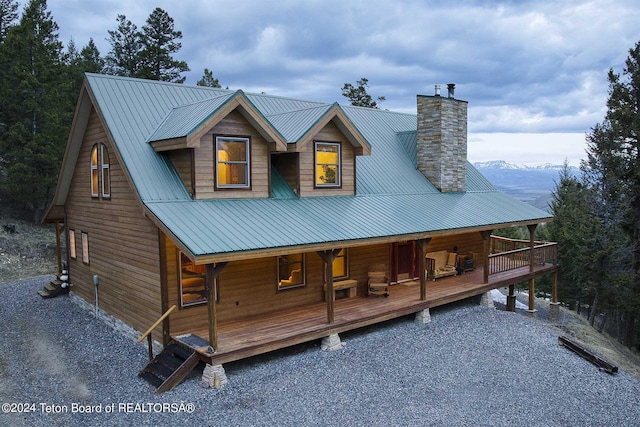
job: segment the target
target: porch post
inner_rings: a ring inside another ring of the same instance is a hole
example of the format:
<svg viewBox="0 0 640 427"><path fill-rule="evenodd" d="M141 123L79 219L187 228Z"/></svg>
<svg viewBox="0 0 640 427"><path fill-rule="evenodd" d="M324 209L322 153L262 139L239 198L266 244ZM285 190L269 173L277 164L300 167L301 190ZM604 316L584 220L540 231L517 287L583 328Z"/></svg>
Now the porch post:
<svg viewBox="0 0 640 427"><path fill-rule="evenodd" d="M420 274L420 299L425 302L427 297L426 292L425 264L426 248L430 242L431 238L417 240L417 242L420 254L419 268Z"/></svg>
<svg viewBox="0 0 640 427"><path fill-rule="evenodd" d="M214 264L206 264L206 277L208 316L209 326L208 324L210 350L214 353L218 350L217 333L216 295L216 280L220 273L227 263L225 262Z"/></svg>
<svg viewBox="0 0 640 427"><path fill-rule="evenodd" d="M516 298L514 294L514 285L512 284L513 285L509 285L508 290L509 288L509 293L507 297L506 307L506 311L516 312L515 311L515 306Z"/></svg>
<svg viewBox="0 0 640 427"><path fill-rule="evenodd" d="M528 305L528 309L527 311L531 314L535 313L536 312L535 305L535 278L531 278L529 280L528 293L529 291Z"/></svg>
<svg viewBox="0 0 640 427"><path fill-rule="evenodd" d="M325 299L327 303L327 321L329 324L334 323L334 310L333 271L333 262L341 250L342 249L333 249L335 250L317 251L318 255L322 258L325 264L326 287L325 292Z"/></svg>
<svg viewBox="0 0 640 427"><path fill-rule="evenodd" d="M537 225L538 224L529 224L531 225L527 225L528 231L529 230L530 237L529 248L530 246L529 263L529 271L533 273L534 267L534 256L535 236L535 232Z"/></svg>
<svg viewBox="0 0 640 427"><path fill-rule="evenodd" d="M557 270L553 272L552 277L552 289L551 302L555 304L556 303L558 303L558 274Z"/></svg>
<svg viewBox="0 0 640 427"><path fill-rule="evenodd" d="M489 256L491 249L490 244L491 246L491 236L492 230L486 230L480 232L483 239L483 283L489 283L489 272L490 268L489 261Z"/></svg>

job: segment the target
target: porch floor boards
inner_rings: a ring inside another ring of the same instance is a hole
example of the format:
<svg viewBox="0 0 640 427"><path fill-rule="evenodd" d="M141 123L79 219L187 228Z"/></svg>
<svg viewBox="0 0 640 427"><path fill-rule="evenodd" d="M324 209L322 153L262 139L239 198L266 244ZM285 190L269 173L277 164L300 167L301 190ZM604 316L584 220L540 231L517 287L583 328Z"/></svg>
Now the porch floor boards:
<svg viewBox="0 0 640 427"><path fill-rule="evenodd" d="M214 355L207 353L206 347L197 348L202 360L212 364L222 364L320 338L415 313L427 308L432 308L484 293L492 289L510 285L555 270L555 266L536 266L533 273L529 273L529 266L489 276L489 283L483 283L483 268L478 268L460 275L442 278L435 281L427 281L427 301L420 300L420 288L419 281L405 282L390 286L390 296L362 296L338 299L334 302L334 324L327 323L327 306L325 302L248 317L231 321L218 322L217 329L218 350ZM178 335L189 332L208 341L208 330L179 331Z"/></svg>

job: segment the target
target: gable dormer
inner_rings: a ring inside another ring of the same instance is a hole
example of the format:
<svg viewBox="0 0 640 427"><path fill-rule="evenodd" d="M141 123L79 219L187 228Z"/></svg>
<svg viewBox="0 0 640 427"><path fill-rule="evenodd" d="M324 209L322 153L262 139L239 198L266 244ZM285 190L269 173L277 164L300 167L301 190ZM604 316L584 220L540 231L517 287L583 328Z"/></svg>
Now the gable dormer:
<svg viewBox="0 0 640 427"><path fill-rule="evenodd" d="M355 195L356 171L356 156L370 154L371 148L369 144L346 116L338 104L324 105L267 115L268 119L282 132L288 144L287 154L275 153L272 157L272 164L300 197L351 195Z"/></svg>
<svg viewBox="0 0 640 427"><path fill-rule="evenodd" d="M180 176L186 188L194 199L271 197L270 181L272 165L298 197L348 195L355 195L355 156L370 154L370 146L337 104L315 104L307 108L294 108L283 111L264 113L241 91L221 95L202 101L173 108L147 140L155 151L166 156Z"/></svg>
<svg viewBox="0 0 640 427"><path fill-rule="evenodd" d="M188 190L194 199L269 197L269 154L274 151L286 151L286 144L279 133L253 105L241 90L194 103L173 108L149 138L148 141L156 152L163 153L170 160Z"/></svg>

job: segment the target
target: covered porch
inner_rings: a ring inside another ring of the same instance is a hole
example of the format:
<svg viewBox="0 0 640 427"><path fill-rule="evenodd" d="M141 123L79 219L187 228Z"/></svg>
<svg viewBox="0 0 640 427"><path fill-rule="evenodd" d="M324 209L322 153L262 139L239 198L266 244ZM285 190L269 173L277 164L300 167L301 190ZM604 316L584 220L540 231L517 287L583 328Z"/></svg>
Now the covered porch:
<svg viewBox="0 0 640 427"><path fill-rule="evenodd" d="M523 248L491 255L486 258L485 265L459 275L422 283L418 280L403 282L390 286L390 296L362 296L338 299L330 303L324 302L216 323L215 330L216 352L210 352L211 331L207 329L195 330L171 330L171 337L196 350L202 360L212 365L217 365L264 353L411 314L482 294L494 289L509 286L512 291L514 283L529 281L531 292L535 277L552 273L554 290L556 286L555 244L540 244L533 249ZM422 286L426 287L426 298L422 297ZM331 305L331 320L328 316L328 305ZM529 309L534 310L532 298ZM529 265L531 259L538 260ZM556 292L552 292L554 303Z"/></svg>

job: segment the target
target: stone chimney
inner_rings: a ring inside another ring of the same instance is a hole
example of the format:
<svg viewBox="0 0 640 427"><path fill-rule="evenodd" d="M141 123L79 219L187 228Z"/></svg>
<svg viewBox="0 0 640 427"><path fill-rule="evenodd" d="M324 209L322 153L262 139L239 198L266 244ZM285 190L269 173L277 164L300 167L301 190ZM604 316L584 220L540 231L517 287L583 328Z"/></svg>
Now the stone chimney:
<svg viewBox="0 0 640 427"><path fill-rule="evenodd" d="M466 192L467 131L467 102L454 99L454 84L448 84L448 97L440 97L440 86L436 85L435 96L417 95L417 167L429 180L432 184L442 192Z"/></svg>

